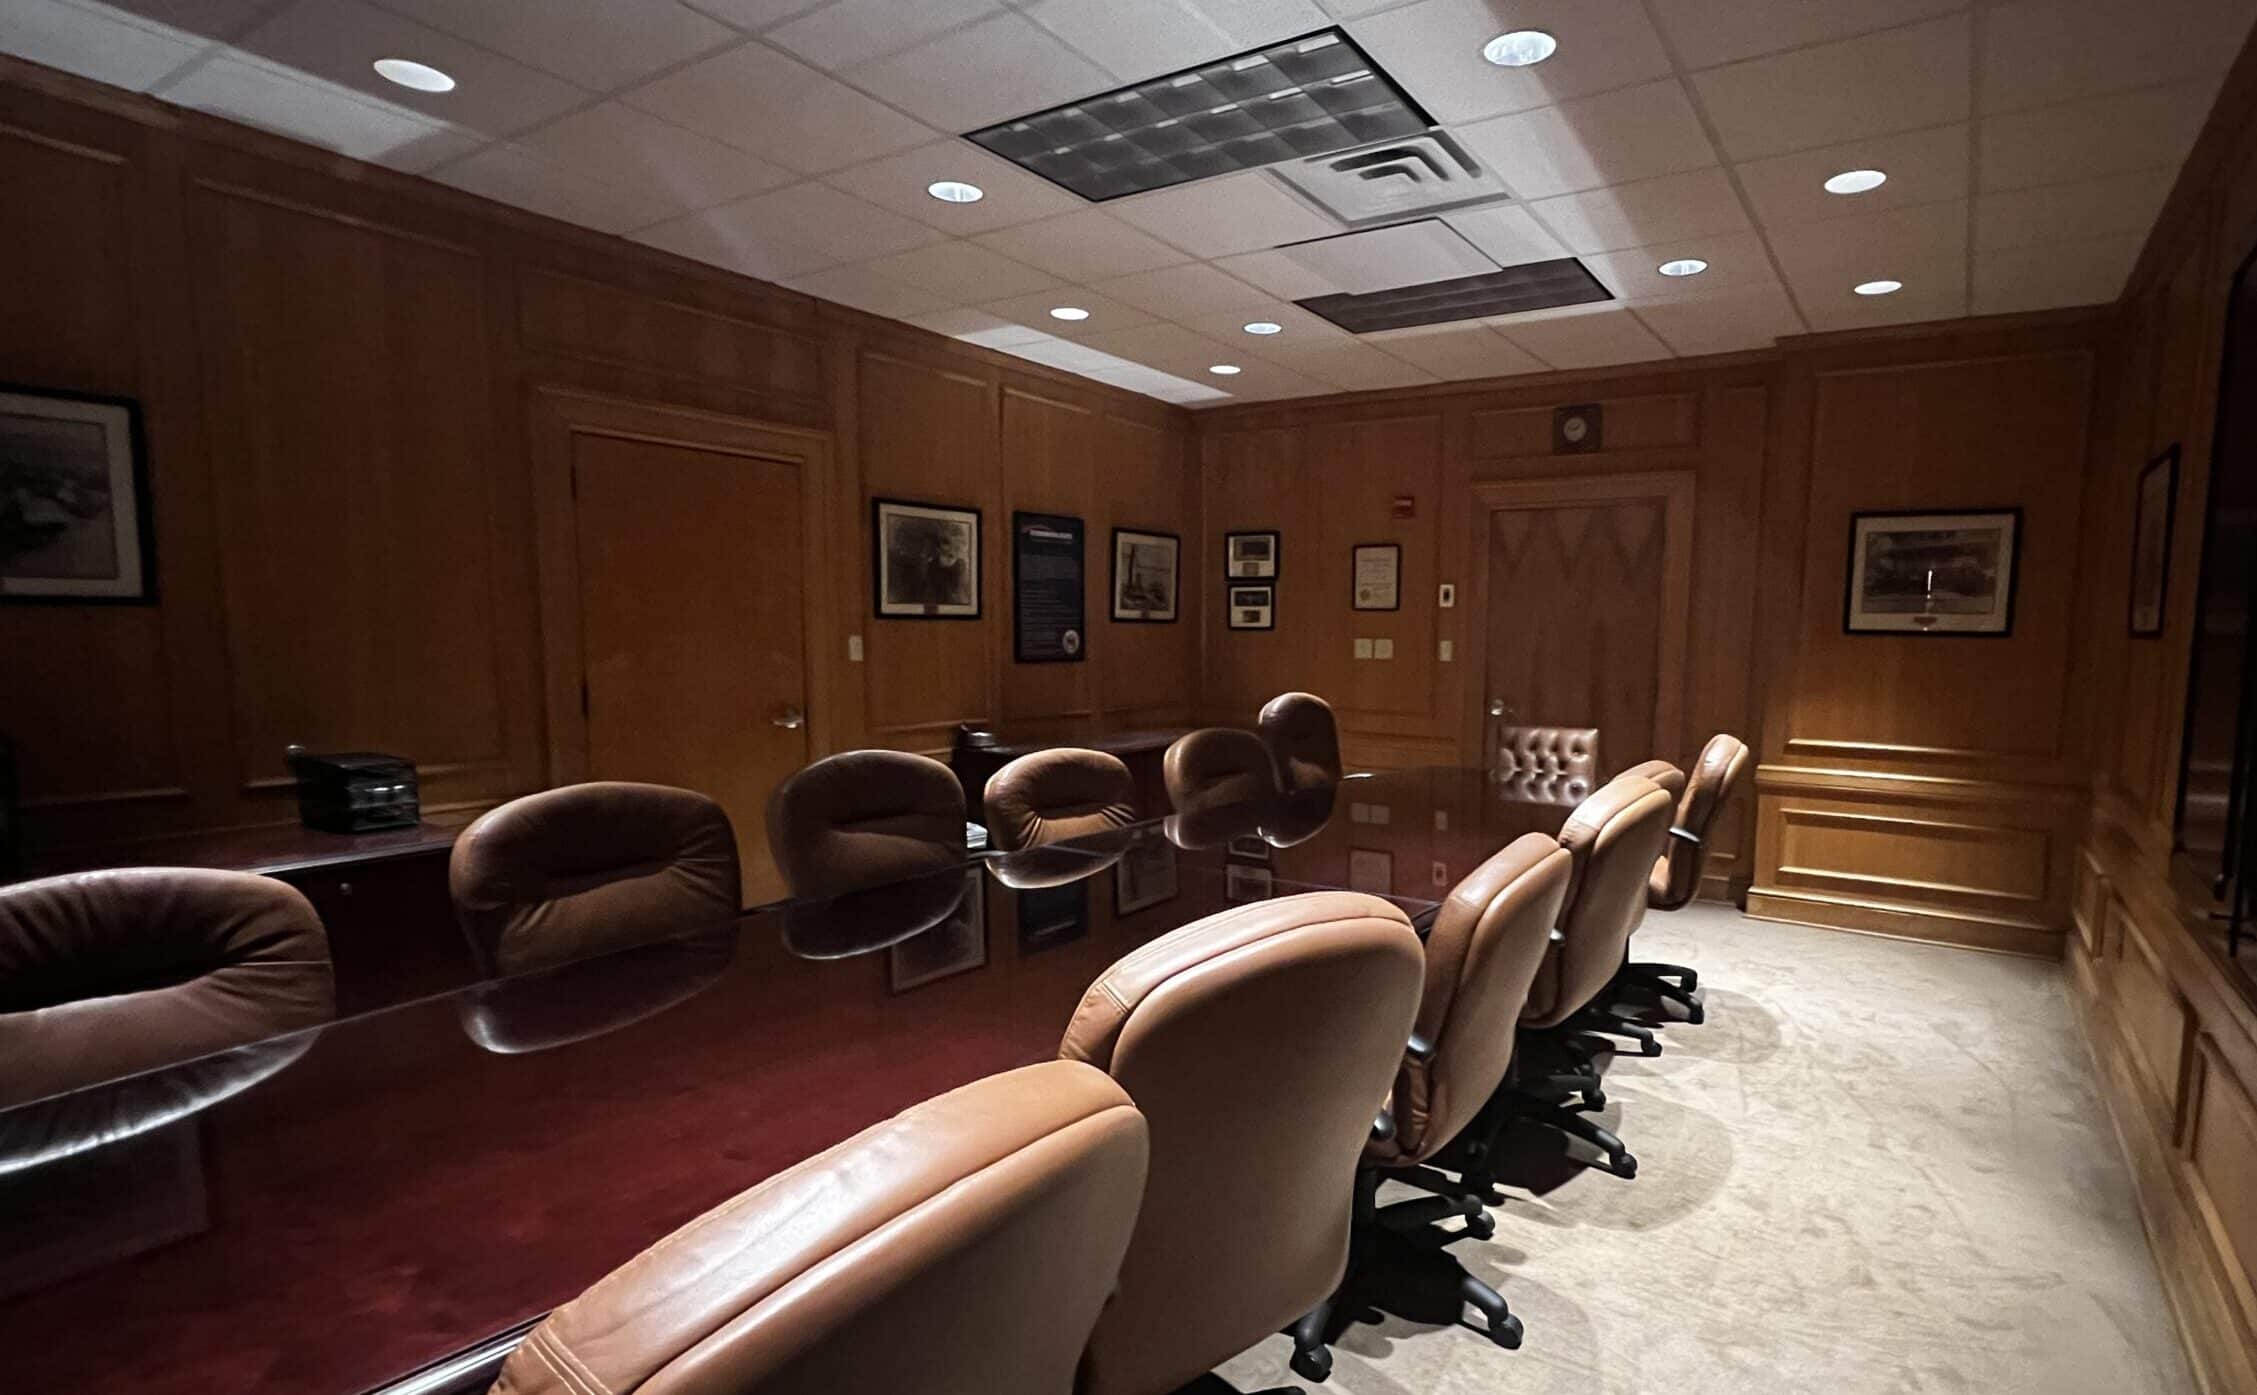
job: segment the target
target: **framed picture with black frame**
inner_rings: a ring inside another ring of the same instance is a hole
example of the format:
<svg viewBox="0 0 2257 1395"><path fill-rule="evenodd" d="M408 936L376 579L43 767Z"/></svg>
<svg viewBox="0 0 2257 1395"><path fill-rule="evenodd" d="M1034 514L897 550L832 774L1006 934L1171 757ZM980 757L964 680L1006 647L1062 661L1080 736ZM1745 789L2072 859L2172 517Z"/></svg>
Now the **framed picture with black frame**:
<svg viewBox="0 0 2257 1395"><path fill-rule="evenodd" d="M1016 511L1012 515L1012 573L1014 661L1021 664L1079 662L1085 660L1084 520L1072 516Z"/></svg>
<svg viewBox="0 0 2257 1395"><path fill-rule="evenodd" d="M0 602L50 605L151 604L157 600L154 521L140 411L134 399L60 390L0 385Z"/></svg>
<svg viewBox="0 0 2257 1395"><path fill-rule="evenodd" d="M2001 639L2011 635L2023 512L2018 507L1951 511L1865 511L1851 515L1845 580L1844 631L1850 634L1888 634Z"/></svg>
<svg viewBox="0 0 2257 1395"><path fill-rule="evenodd" d="M888 954L889 991L897 994L928 983L985 966L988 962L987 927L984 896L986 876L975 869L966 876L966 893L953 913L942 924L890 947Z"/></svg>
<svg viewBox="0 0 2257 1395"><path fill-rule="evenodd" d="M1399 611L1401 606L1401 545L1392 543L1360 543L1352 548L1352 608L1357 611Z"/></svg>
<svg viewBox="0 0 2257 1395"><path fill-rule="evenodd" d="M2137 480L2128 608L2128 631L2134 638L2153 638L2162 635L2167 601L2180 452L2175 442L2145 467Z"/></svg>
<svg viewBox="0 0 2257 1395"><path fill-rule="evenodd" d="M1179 617L1180 535L1115 527L1112 531L1111 619L1120 623L1174 623Z"/></svg>
<svg viewBox="0 0 2257 1395"><path fill-rule="evenodd" d="M1271 585L1243 585L1232 583L1228 588L1228 628L1232 630L1270 630L1275 628L1275 587Z"/></svg>
<svg viewBox="0 0 2257 1395"><path fill-rule="evenodd" d="M873 497L873 607L876 618L901 619L977 620L982 614L981 511L975 507Z"/></svg>
<svg viewBox="0 0 2257 1395"><path fill-rule="evenodd" d="M1234 581L1272 581L1277 577L1281 558L1281 537L1279 531L1226 532L1226 579Z"/></svg>

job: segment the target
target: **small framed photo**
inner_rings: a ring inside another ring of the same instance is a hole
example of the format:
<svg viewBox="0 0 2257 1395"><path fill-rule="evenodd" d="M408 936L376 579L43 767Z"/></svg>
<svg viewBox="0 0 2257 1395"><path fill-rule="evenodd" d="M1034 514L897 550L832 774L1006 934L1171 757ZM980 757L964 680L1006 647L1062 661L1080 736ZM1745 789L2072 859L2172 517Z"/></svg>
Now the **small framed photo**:
<svg viewBox="0 0 2257 1395"><path fill-rule="evenodd" d="M872 501L874 550L874 610L879 618L978 619L981 614L981 512L974 508L878 498Z"/></svg>
<svg viewBox="0 0 2257 1395"><path fill-rule="evenodd" d="M1353 609L1360 611L1395 611L1400 609L1400 576L1401 546L1390 543L1356 544L1353 550Z"/></svg>
<svg viewBox="0 0 2257 1395"><path fill-rule="evenodd" d="M1272 847L1260 834L1247 834L1230 838L1226 848L1226 857L1232 860L1243 861L1267 865L1272 861Z"/></svg>
<svg viewBox="0 0 2257 1395"><path fill-rule="evenodd" d="M888 952L889 991L898 994L940 979L984 967L988 961L984 876L976 870L966 873L966 891L955 912L943 924L892 946Z"/></svg>
<svg viewBox="0 0 2257 1395"><path fill-rule="evenodd" d="M1244 904L1271 898L1274 893L1273 873L1270 866L1231 862L1226 865L1226 901L1231 904Z"/></svg>
<svg viewBox="0 0 2257 1395"><path fill-rule="evenodd" d="M1229 610L1228 628L1234 630L1270 630L1274 628L1274 587L1268 585L1250 586L1234 584L1228 587Z"/></svg>
<svg viewBox="0 0 2257 1395"><path fill-rule="evenodd" d="M2128 622L2131 637L2156 637L2162 634L2166 604L2180 451L2175 443L2142 470L2137 483Z"/></svg>
<svg viewBox="0 0 2257 1395"><path fill-rule="evenodd" d="M1125 917L1175 899L1179 892L1179 873L1176 847L1164 838L1145 838L1132 845L1115 865L1115 917Z"/></svg>
<svg viewBox="0 0 2257 1395"><path fill-rule="evenodd" d="M1086 881L1076 881L1053 887L1024 889L1017 892L1018 945L1021 956L1032 955L1083 938L1089 932L1090 922Z"/></svg>
<svg viewBox="0 0 2257 1395"><path fill-rule="evenodd" d="M1277 577L1280 557L1280 534L1274 531L1226 533L1226 577L1231 580L1273 580Z"/></svg>
<svg viewBox="0 0 2257 1395"><path fill-rule="evenodd" d="M1393 855L1387 851L1353 848L1349 851L1348 880L1350 890L1385 896L1393 893Z"/></svg>
<svg viewBox="0 0 2257 1395"><path fill-rule="evenodd" d="M1927 634L1972 637L2004 637L2011 633L2022 512L2017 508L1958 512L1861 512L1851 516L1844 624L1847 633Z"/></svg>
<svg viewBox="0 0 2257 1395"><path fill-rule="evenodd" d="M1113 553L1111 584L1113 621L1129 623L1172 623L1178 619L1180 540L1179 535L1115 528L1112 533Z"/></svg>
<svg viewBox="0 0 2257 1395"><path fill-rule="evenodd" d="M149 604L156 600L153 522L138 405L130 399L24 388L0 389L0 601L57 604Z"/></svg>

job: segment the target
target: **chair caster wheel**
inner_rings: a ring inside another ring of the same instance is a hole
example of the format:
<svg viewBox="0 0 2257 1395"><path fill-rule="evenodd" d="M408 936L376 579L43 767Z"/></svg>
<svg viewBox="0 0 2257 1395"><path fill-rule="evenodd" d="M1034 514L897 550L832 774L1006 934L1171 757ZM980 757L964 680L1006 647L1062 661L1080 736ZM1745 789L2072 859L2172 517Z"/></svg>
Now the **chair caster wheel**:
<svg viewBox="0 0 2257 1395"><path fill-rule="evenodd" d="M1632 1155L1625 1153L1610 1159L1610 1170L1616 1175L1625 1179L1635 1178L1638 1171L1638 1160Z"/></svg>
<svg viewBox="0 0 2257 1395"><path fill-rule="evenodd" d="M1465 1218L1464 1232L1473 1238L1486 1241L1494 1237L1497 1228L1495 1219L1485 1211L1480 1211Z"/></svg>
<svg viewBox="0 0 2257 1395"><path fill-rule="evenodd" d="M1524 1327L1520 1317L1509 1313L1490 1324L1488 1335L1495 1345L1506 1350L1519 1350L1524 1343Z"/></svg>
<svg viewBox="0 0 2257 1395"><path fill-rule="evenodd" d="M1699 1025L1705 1022L1705 1008L1697 1003L1689 1005L1687 1021L1689 1025Z"/></svg>
<svg viewBox="0 0 2257 1395"><path fill-rule="evenodd" d="M1328 1346L1305 1347L1296 1346L1288 1364L1293 1373L1303 1378L1320 1384L1328 1380L1333 1366L1333 1358Z"/></svg>
<svg viewBox="0 0 2257 1395"><path fill-rule="evenodd" d="M1603 1090L1591 1090L1585 1092L1583 1097L1585 1110L1589 1112L1603 1111L1607 1106L1607 1096Z"/></svg>

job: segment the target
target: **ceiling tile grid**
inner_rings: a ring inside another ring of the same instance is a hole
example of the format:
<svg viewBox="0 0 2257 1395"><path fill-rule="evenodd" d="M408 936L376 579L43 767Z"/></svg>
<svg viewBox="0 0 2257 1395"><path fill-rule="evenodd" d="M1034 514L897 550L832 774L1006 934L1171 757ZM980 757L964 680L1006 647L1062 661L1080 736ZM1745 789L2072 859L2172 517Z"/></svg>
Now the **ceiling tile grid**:
<svg viewBox="0 0 2257 1395"><path fill-rule="evenodd" d="M2103 302L2116 295L2257 12L2257 0L926 0L40 0L0 0L0 50L1125 388L1193 406L1730 352L1794 333ZM1504 188L1507 197L1350 229L1265 169L1239 171L1095 204L964 139L967 132L1335 27L1340 28ZM1617 299L1595 305L1353 336L1294 302L1575 256ZM1558 51L1532 67L1493 65L1482 45L1507 28L1549 32ZM415 92L377 76L376 58L408 58L446 71L453 91ZM1879 188L1844 197L1821 187L1833 174L1884 170ZM944 202L927 191L946 179L979 186L977 202ZM1681 258L1707 264L1692 277L1658 272Z"/></svg>

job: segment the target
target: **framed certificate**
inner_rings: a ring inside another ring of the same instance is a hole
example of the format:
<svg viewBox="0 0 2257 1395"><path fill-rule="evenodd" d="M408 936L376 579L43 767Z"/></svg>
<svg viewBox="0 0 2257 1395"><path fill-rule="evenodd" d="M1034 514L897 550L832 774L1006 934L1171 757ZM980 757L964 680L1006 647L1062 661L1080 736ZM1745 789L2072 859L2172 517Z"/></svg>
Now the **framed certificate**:
<svg viewBox="0 0 2257 1395"><path fill-rule="evenodd" d="M1360 611L1395 611L1400 609L1400 575L1401 547L1397 543L1357 544L1353 550L1353 609Z"/></svg>

